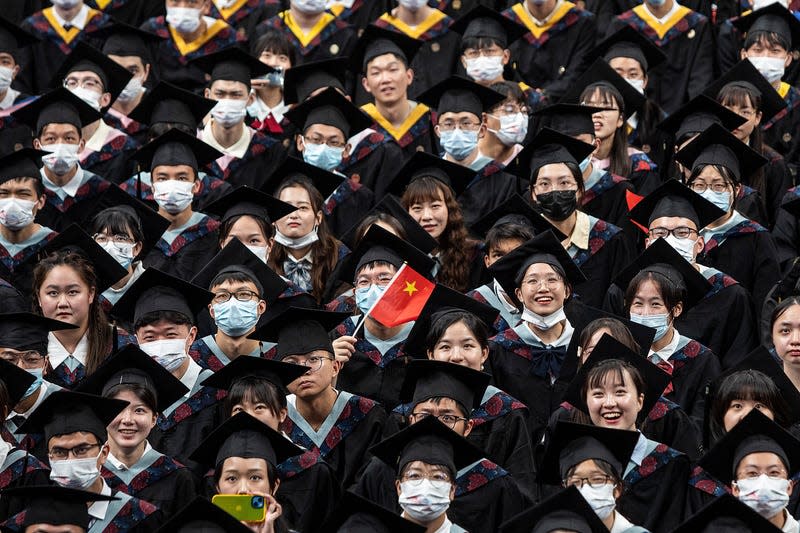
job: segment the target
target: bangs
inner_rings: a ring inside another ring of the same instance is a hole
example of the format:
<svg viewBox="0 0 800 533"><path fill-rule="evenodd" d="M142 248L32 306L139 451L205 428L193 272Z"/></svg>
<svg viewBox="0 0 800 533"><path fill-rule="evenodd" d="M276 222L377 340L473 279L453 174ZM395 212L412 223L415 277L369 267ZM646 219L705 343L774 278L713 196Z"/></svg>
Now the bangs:
<svg viewBox="0 0 800 533"><path fill-rule="evenodd" d="M93 233L98 233L107 232L112 235L122 234L125 235L131 234L137 242L141 242L143 235L140 222L136 216L132 213L122 209L112 207L102 211L95 216L92 222L92 229Z"/></svg>
<svg viewBox="0 0 800 533"><path fill-rule="evenodd" d="M445 191L445 186L438 179L428 176L424 176L416 179L411 182L406 189L402 198L405 209L415 204L420 204L426 202L440 201L447 202L447 194Z"/></svg>
<svg viewBox="0 0 800 533"><path fill-rule="evenodd" d="M609 379L613 380L610 384L617 386L625 386L625 381L624 368L621 363L620 365L609 365L605 368L599 369L595 372L590 372L587 382L588 391L589 390L602 387L609 384Z"/></svg>
<svg viewBox="0 0 800 533"><path fill-rule="evenodd" d="M615 89L606 83L596 83L586 87L580 97L580 102L586 102L590 100L594 103L598 103L605 107L618 107L620 112L624 113L624 104L620 93Z"/></svg>
<svg viewBox="0 0 800 533"><path fill-rule="evenodd" d="M757 97L750 90L743 86L739 85L727 85L720 90L717 99L719 103L726 107L735 106L740 108L751 107L758 109L761 103L757 101Z"/></svg>

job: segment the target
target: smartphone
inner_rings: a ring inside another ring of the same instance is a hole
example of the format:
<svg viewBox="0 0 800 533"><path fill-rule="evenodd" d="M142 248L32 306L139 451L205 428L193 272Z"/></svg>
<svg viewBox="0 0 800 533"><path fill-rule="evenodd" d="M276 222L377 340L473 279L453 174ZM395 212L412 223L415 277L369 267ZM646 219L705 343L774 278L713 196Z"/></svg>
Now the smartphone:
<svg viewBox="0 0 800 533"><path fill-rule="evenodd" d="M266 517L267 503L264 496L247 494L240 495L234 494L217 494L212 497L212 503L224 510L238 520L246 522L263 522Z"/></svg>

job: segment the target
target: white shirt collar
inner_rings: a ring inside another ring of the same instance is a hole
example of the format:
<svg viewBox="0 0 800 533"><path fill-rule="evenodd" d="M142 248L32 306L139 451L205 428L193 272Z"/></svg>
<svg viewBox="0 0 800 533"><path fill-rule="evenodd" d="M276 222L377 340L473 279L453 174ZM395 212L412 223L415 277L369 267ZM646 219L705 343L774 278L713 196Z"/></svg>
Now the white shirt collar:
<svg viewBox="0 0 800 533"><path fill-rule="evenodd" d="M639 437L631 456L630 461L634 463L638 466L641 466L643 460L647 454L647 449L648 439L641 433L639 433Z"/></svg>
<svg viewBox="0 0 800 533"><path fill-rule="evenodd" d="M564 0L557 0L557 1L553 9L544 19L540 20L535 17L530 11L528 7L527 2L523 1L522 3L526 11L537 26L544 26L549 23L550 20L557 12Z"/></svg>
<svg viewBox="0 0 800 533"><path fill-rule="evenodd" d="M202 370L200 366L189 357L187 356L189 360L189 365L186 371L180 380L189 390L183 397L188 398L192 393L194 387Z"/></svg>
<svg viewBox="0 0 800 533"><path fill-rule="evenodd" d="M90 9L88 5L84 4L80 11L77 14L71 21L67 21L61 17L58 13L56 9L53 9L52 12L56 20L63 28L65 24L69 23L72 26L76 27L81 30L84 29L89 16Z"/></svg>
<svg viewBox="0 0 800 533"><path fill-rule="evenodd" d="M64 200L66 196L74 197L80 187L83 183L85 175L84 171L78 163L76 174L63 186L59 186L50 180L46 175L43 167L40 171L43 181L44 186L52 191Z"/></svg>
<svg viewBox="0 0 800 533"><path fill-rule="evenodd" d="M205 127L201 130L200 137L203 141L215 148L226 155L238 158L242 158L245 154L250 143L253 130L245 125L242 136L231 146L226 148L221 146L217 141L213 134L212 127L213 119L211 119Z"/></svg>
<svg viewBox="0 0 800 533"><path fill-rule="evenodd" d="M73 353L68 352L56 337L52 331L48 335L48 354L51 366L55 368L65 361L70 355L74 357L84 365L86 364L86 358L88 351L88 335L84 334L80 340Z"/></svg>
<svg viewBox="0 0 800 533"><path fill-rule="evenodd" d="M657 351L650 350L648 358L655 364L661 361L664 361L672 367L672 363L669 361L671 357L677 350L681 337L676 328L674 331L672 340L665 346L661 350Z"/></svg>
<svg viewBox="0 0 800 533"><path fill-rule="evenodd" d="M623 533L629 529L634 527L634 525L615 509L614 514L614 522L612 527L609 533Z"/></svg>
<svg viewBox="0 0 800 533"><path fill-rule="evenodd" d="M109 452L107 460L118 470L125 471L129 468L112 454L114 453ZM143 455L148 453L152 448L148 441L145 441L145 447Z"/></svg>
<svg viewBox="0 0 800 533"><path fill-rule="evenodd" d="M305 260L313 264L313 258L312 256L313 252L309 251L306 255L301 258L297 259L293 258L295 257L290 254L287 254L287 259L293 261L291 262L297 263L302 261Z"/></svg>
<svg viewBox="0 0 800 533"><path fill-rule="evenodd" d="M17 97L19 96L20 92L10 88L6 92L5 96L0 102L0 109L7 109L11 107L14 103Z"/></svg>
<svg viewBox="0 0 800 533"><path fill-rule="evenodd" d="M91 138L86 141L84 152L89 151L99 152L102 149L107 139L114 129L103 120L100 120L99 126Z"/></svg>
<svg viewBox="0 0 800 533"><path fill-rule="evenodd" d="M101 521L104 520L108 509L109 501L95 501L88 507L88 513L93 519ZM111 489L103 479L103 485L100 494L104 496L109 496L113 493Z"/></svg>
<svg viewBox="0 0 800 533"><path fill-rule="evenodd" d="M787 533L798 533L800 530L800 524L785 508L783 512L784 512L786 519L784 525L781 531Z"/></svg>
<svg viewBox="0 0 800 533"><path fill-rule="evenodd" d="M280 124L282 121L285 113L289 108L282 99L275 107L269 107L266 103L256 96L252 105L247 108L249 113L262 121L271 114L276 122Z"/></svg>
<svg viewBox="0 0 800 533"><path fill-rule="evenodd" d="M659 24L663 24L680 9L680 5L677 0L673 4L672 8L663 17L659 18L654 15L647 4L643 2L644 7L647 11Z"/></svg>

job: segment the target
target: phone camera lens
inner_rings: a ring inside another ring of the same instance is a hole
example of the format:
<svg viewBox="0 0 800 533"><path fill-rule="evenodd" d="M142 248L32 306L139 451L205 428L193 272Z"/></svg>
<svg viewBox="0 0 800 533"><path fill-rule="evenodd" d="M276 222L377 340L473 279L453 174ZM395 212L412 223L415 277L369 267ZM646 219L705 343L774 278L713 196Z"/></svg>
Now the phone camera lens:
<svg viewBox="0 0 800 533"><path fill-rule="evenodd" d="M251 501L252 503L252 507L255 509L260 509L264 507L264 497L262 496L253 496L253 497Z"/></svg>

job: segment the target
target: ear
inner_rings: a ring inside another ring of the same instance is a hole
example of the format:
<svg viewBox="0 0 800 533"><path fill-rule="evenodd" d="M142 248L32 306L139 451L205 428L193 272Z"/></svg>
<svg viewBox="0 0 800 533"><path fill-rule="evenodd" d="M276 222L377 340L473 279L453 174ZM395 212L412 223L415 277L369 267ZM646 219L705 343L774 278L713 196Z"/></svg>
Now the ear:
<svg viewBox="0 0 800 533"><path fill-rule="evenodd" d="M643 407L644 397L644 393L640 393L637 400L638 408L637 412L641 412L641 411Z"/></svg>
<svg viewBox="0 0 800 533"><path fill-rule="evenodd" d="M207 307L209 311L209 313L213 321L215 319L215 315L213 307L211 304L208 304Z"/></svg>
<svg viewBox="0 0 800 533"><path fill-rule="evenodd" d="M101 95L100 99L100 103L101 107L105 107L111 104L111 97L110 93L106 92Z"/></svg>
<svg viewBox="0 0 800 533"><path fill-rule="evenodd" d="M682 314L683 308L683 304L684 303L680 302L673 308L672 313L673 318L677 318L678 317Z"/></svg>
<svg viewBox="0 0 800 533"><path fill-rule="evenodd" d="M651 239L648 237L646 237L644 243L645 241L645 249L649 247L651 244Z"/></svg>
<svg viewBox="0 0 800 533"><path fill-rule="evenodd" d="M350 157L350 153L352 149L352 147L350 143L346 143L343 149L343 159L347 159Z"/></svg>
<svg viewBox="0 0 800 533"><path fill-rule="evenodd" d="M481 354L481 362L482 366L485 363L488 358L489 354L489 350L488 346L482 349Z"/></svg>
<svg viewBox="0 0 800 533"><path fill-rule="evenodd" d="M743 48L740 52L740 59L744 59L747 58L747 51L744 49Z"/></svg>
<svg viewBox="0 0 800 533"><path fill-rule="evenodd" d="M460 57L460 61L465 70L466 70L467 66L466 59L464 55L462 54Z"/></svg>
<svg viewBox="0 0 800 533"><path fill-rule="evenodd" d="M467 437L471 432L474 426L474 421L470 419L466 422L465 429L463 436L463 437Z"/></svg>
<svg viewBox="0 0 800 533"><path fill-rule="evenodd" d="M740 491L737 481L733 481L731 485L732 493L734 497L738 498ZM791 488L791 484L790 482L790 486Z"/></svg>
<svg viewBox="0 0 800 533"><path fill-rule="evenodd" d="M302 154L304 150L304 144L303 135L299 133L298 133L295 138L296 148L298 152Z"/></svg>
<svg viewBox="0 0 800 533"><path fill-rule="evenodd" d="M138 243L136 244L135 244L132 251L133 253L133 257L136 258L141 252L143 247L142 243Z"/></svg>
<svg viewBox="0 0 800 533"><path fill-rule="evenodd" d="M19 72L21 68L19 65L16 65L12 70L12 80L15 79Z"/></svg>
<svg viewBox="0 0 800 533"><path fill-rule="evenodd" d="M332 362L331 360L332 366L332 378L336 378L341 370L342 365L341 361L337 360L333 360Z"/></svg>
<svg viewBox="0 0 800 533"><path fill-rule="evenodd" d="M401 493L401 484L398 478L395 481L395 486L398 497Z"/></svg>
<svg viewBox="0 0 800 533"><path fill-rule="evenodd" d="M83 152L85 148L86 142L86 140L82 138L81 139L78 144L78 152L79 154Z"/></svg>
<svg viewBox="0 0 800 533"><path fill-rule="evenodd" d="M203 94L205 98L210 99L211 95L210 87L209 89L208 87L204 89L204 93Z"/></svg>
<svg viewBox="0 0 800 533"><path fill-rule="evenodd" d="M38 150L41 150L42 144L38 138L34 138L33 141L33 147Z"/></svg>
<svg viewBox="0 0 800 533"><path fill-rule="evenodd" d="M362 76L361 79L362 88L367 92L367 93L372 94L368 84L366 76Z"/></svg>
<svg viewBox="0 0 800 533"><path fill-rule="evenodd" d="M793 60L793 58L792 53L787 53L787 56L785 60L784 67L787 68L789 67Z"/></svg>
<svg viewBox="0 0 800 533"><path fill-rule="evenodd" d="M321 223L323 219L324 214L322 210L318 211L315 217L315 225L318 227Z"/></svg>
<svg viewBox="0 0 800 533"><path fill-rule="evenodd" d="M98 469L102 468L106 461L110 450L109 444L107 442L102 445L101 450L98 456L97 463Z"/></svg>
<svg viewBox="0 0 800 533"><path fill-rule="evenodd" d="M406 72L406 76L408 85L412 85L414 78L414 71L410 68L408 68Z"/></svg>
<svg viewBox="0 0 800 533"><path fill-rule="evenodd" d="M266 311L267 305L266 301L262 300L259 300L257 307L257 312L258 316L261 316Z"/></svg>
<svg viewBox="0 0 800 533"><path fill-rule="evenodd" d="M96 293L96 288L94 287L90 287L89 290L89 302L91 305L94 301Z"/></svg>
<svg viewBox="0 0 800 533"><path fill-rule="evenodd" d="M428 360L432 360L434 359L434 355L432 350L428 350L427 349L426 354Z"/></svg>
<svg viewBox="0 0 800 533"><path fill-rule="evenodd" d="M755 127L756 127L760 126L761 122L763 116L761 110L757 111L754 122L755 122Z"/></svg>
<svg viewBox="0 0 800 533"><path fill-rule="evenodd" d="M193 195L197 195L199 193L202 186L202 182L198 174L195 175L195 180L192 187L192 191Z"/></svg>
<svg viewBox="0 0 800 533"><path fill-rule="evenodd" d="M502 63L504 66L509 64L508 63L510 62L511 54L510 49L505 49L503 50L502 59Z"/></svg>
<svg viewBox="0 0 800 533"><path fill-rule="evenodd" d="M280 486L281 482L279 478L276 477L273 484L272 489L270 494L274 496Z"/></svg>
<svg viewBox="0 0 800 533"><path fill-rule="evenodd" d="M515 291L516 298L521 302L523 301L522 294L521 290L518 288L516 288Z"/></svg>
<svg viewBox="0 0 800 533"><path fill-rule="evenodd" d="M450 500L453 501L455 496L455 484L453 483L451 483L451 487L449 495Z"/></svg>
<svg viewBox="0 0 800 533"><path fill-rule="evenodd" d="M643 77L643 90L647 88L648 82L648 78L646 74Z"/></svg>
<svg viewBox="0 0 800 533"><path fill-rule="evenodd" d="M151 65L149 63L144 65L144 74L142 80L143 83L147 81L148 80L151 69Z"/></svg>
<svg viewBox="0 0 800 533"><path fill-rule="evenodd" d="M196 337L197 333L197 328L198 327L192 326L189 331L189 335L187 337L187 341L186 350L188 354L189 349L193 343Z"/></svg>
<svg viewBox="0 0 800 533"><path fill-rule="evenodd" d="M484 263L487 269L490 265L490 262L489 255L484 254Z"/></svg>
<svg viewBox="0 0 800 533"><path fill-rule="evenodd" d="M695 256L701 252L704 248L704 239L702 236L698 236L698 238L695 242L694 248Z"/></svg>
<svg viewBox="0 0 800 533"><path fill-rule="evenodd" d="M280 423L284 422L286 418L288 413L286 408L282 408L278 414L278 418Z"/></svg>
<svg viewBox="0 0 800 533"><path fill-rule="evenodd" d="M248 94L247 105L248 107L252 105L254 105L253 104L255 100L255 95L252 91Z"/></svg>
<svg viewBox="0 0 800 533"><path fill-rule="evenodd" d="M43 195L42 196L38 198L35 204L35 208L36 212L37 212L43 208L46 202L46 197L47 196ZM36 142L36 140L33 141Z"/></svg>

